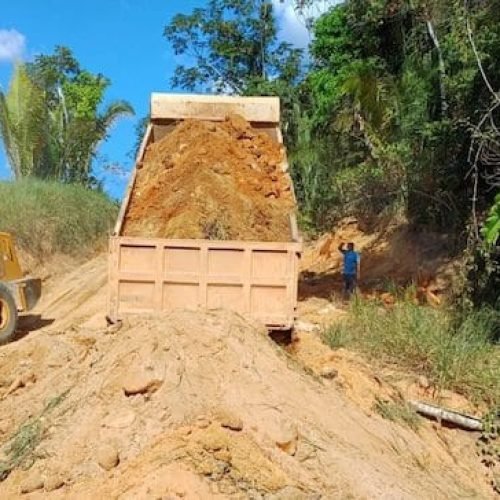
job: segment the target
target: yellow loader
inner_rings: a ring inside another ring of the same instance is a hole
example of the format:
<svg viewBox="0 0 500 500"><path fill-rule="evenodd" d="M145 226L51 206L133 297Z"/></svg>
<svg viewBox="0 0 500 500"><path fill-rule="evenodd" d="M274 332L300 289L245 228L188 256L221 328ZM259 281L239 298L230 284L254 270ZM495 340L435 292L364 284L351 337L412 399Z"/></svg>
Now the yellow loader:
<svg viewBox="0 0 500 500"><path fill-rule="evenodd" d="M27 312L35 307L41 295L41 279L24 278L15 249L13 238L10 234L0 232L0 345L7 343L14 339L15 334L18 322L18 314Z"/></svg>

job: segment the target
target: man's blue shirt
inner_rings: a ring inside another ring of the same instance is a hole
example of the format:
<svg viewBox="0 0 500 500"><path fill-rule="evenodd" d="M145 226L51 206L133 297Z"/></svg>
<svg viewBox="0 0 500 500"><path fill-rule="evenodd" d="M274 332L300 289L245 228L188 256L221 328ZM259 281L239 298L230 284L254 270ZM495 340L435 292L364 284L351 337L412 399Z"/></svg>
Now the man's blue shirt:
<svg viewBox="0 0 500 500"><path fill-rule="evenodd" d="M360 259L359 254L355 251L347 250L343 251L344 259L344 275L357 275L357 265Z"/></svg>

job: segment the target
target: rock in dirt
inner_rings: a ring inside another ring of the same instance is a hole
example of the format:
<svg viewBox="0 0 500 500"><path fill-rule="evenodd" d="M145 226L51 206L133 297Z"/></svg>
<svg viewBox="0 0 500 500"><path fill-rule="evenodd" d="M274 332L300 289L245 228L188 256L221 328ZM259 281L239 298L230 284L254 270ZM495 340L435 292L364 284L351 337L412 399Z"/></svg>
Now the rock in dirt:
<svg viewBox="0 0 500 500"><path fill-rule="evenodd" d="M283 451L288 454L292 456L297 452L298 440L298 433L297 428L294 423L288 422L282 422L279 428L276 432L274 437L276 445Z"/></svg>
<svg viewBox="0 0 500 500"><path fill-rule="evenodd" d="M109 444L102 444L98 449L96 453L96 458L97 462L103 469L108 471L116 467L119 463L119 454L117 449L113 446Z"/></svg>
<svg viewBox="0 0 500 500"><path fill-rule="evenodd" d="M145 371L137 371L130 373L123 383L123 392L128 396L140 394L152 393L159 389L163 382L152 373L148 373Z"/></svg>
<svg viewBox="0 0 500 500"><path fill-rule="evenodd" d="M37 472L33 472L22 482L20 490L22 494L26 494L42 489L44 486L44 482L42 476Z"/></svg>
<svg viewBox="0 0 500 500"><path fill-rule="evenodd" d="M204 429L208 428L211 424L211 420L207 417L203 416L199 416L196 421L196 427L198 427L200 429Z"/></svg>
<svg viewBox="0 0 500 500"><path fill-rule="evenodd" d="M430 382L427 377L423 376L419 376L418 381L418 383L419 387L425 390L427 390L429 389L431 385Z"/></svg>
<svg viewBox="0 0 500 500"><path fill-rule="evenodd" d="M326 364L321 368L320 372L320 376L327 379L333 379L337 377L338 376L338 372L336 368L332 365L330 364Z"/></svg>
<svg viewBox="0 0 500 500"><path fill-rule="evenodd" d="M64 486L65 482L64 478L60 475L56 473L56 474L51 475L44 480L44 487L45 491L50 492L59 489Z"/></svg>
<svg viewBox="0 0 500 500"><path fill-rule="evenodd" d="M227 411L223 411L218 414L218 418L222 427L227 428L234 431L241 431L243 428L243 421L236 415L231 412Z"/></svg>
<svg viewBox="0 0 500 500"><path fill-rule="evenodd" d="M114 334L118 332L122 328L123 324L121 321L117 321L119 322L113 323L108 325L106 331L107 334Z"/></svg>

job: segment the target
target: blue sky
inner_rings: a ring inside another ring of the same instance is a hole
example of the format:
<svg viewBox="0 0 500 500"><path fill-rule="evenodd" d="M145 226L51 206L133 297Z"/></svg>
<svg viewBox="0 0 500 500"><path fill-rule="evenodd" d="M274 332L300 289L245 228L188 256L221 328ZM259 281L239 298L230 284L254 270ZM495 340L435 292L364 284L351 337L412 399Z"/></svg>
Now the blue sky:
<svg viewBox="0 0 500 500"><path fill-rule="evenodd" d="M178 60L162 34L164 27L175 14L181 12L189 13L193 8L206 4L203 0L37 0L0 0L0 84L4 90L7 88L13 61L17 59L31 60L38 53L51 53L57 44L70 47L83 67L95 73L102 73L112 81L105 100L127 99L136 110L136 118L127 118L119 122L112 131L111 139L102 146L100 152L109 162L118 163L130 171L133 162L128 155L136 140L134 130L137 119L147 114L150 93L157 91L172 92L169 81ZM307 45L307 34L303 26L295 16L288 2L282 3L274 0L280 24L282 37L300 46ZM107 191L115 197L120 197L127 181L123 177L107 174L104 178ZM0 145L0 178L9 177L7 161Z"/></svg>

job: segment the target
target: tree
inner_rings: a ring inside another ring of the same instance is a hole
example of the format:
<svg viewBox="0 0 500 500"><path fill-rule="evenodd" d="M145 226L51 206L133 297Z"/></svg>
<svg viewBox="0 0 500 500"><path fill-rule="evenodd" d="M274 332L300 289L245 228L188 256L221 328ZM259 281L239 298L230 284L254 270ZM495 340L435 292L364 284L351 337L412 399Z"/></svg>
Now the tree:
<svg viewBox="0 0 500 500"><path fill-rule="evenodd" d="M278 41L276 20L270 0L209 0L207 7L194 9L190 15L180 14L176 15L165 29L164 34L177 55L184 56L193 62L188 66L179 64L172 80L173 85L190 91L198 89L219 92L243 94L263 83L282 81L289 85L296 82L300 74L301 51L292 47L289 43Z"/></svg>
<svg viewBox="0 0 500 500"><path fill-rule="evenodd" d="M105 92L111 82L101 74L94 75L82 69L70 50L64 47L57 47L53 55L38 55L33 62L27 65L27 70L32 81L44 90L49 132L44 151L43 169L38 174L43 177L51 177L67 182L77 182L91 186L95 181L91 174L92 163L101 142L107 139L111 127L120 117L134 114L132 108L126 101L114 101L102 109Z"/></svg>
<svg viewBox="0 0 500 500"><path fill-rule="evenodd" d="M46 127L45 123L46 113L43 92L30 79L25 67L21 65L16 65L8 90L5 95L0 89L0 134L3 140L4 148L15 178L18 179L24 176L35 175L40 168L41 153L46 135Z"/></svg>
<svg viewBox="0 0 500 500"><path fill-rule="evenodd" d="M57 47L53 55L38 55L34 62L16 67L7 93L0 92L0 134L15 178L30 176L55 179L65 182L76 182L89 186L96 185L92 174L92 164L100 144L107 139L112 125L121 117L134 114L132 107L126 101L115 101L103 107L104 94L111 82L101 74L95 75L82 69L70 50L64 47Z"/></svg>

